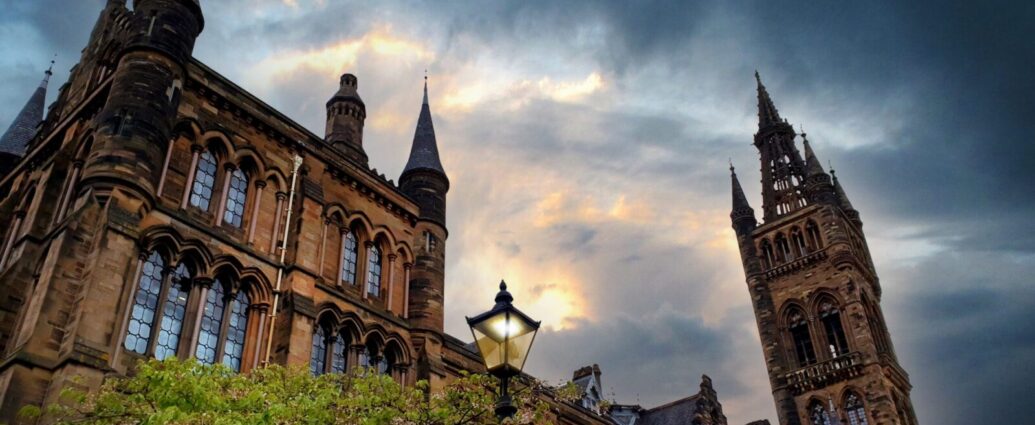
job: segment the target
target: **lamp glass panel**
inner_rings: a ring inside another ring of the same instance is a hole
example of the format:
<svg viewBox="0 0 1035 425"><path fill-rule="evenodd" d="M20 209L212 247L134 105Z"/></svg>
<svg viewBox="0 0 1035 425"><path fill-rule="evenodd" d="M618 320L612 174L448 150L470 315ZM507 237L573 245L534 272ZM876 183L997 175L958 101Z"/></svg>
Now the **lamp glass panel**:
<svg viewBox="0 0 1035 425"><path fill-rule="evenodd" d="M525 321L522 316L503 310L471 326L478 347L490 371L502 366L518 371L522 369L531 344L537 330L534 325Z"/></svg>

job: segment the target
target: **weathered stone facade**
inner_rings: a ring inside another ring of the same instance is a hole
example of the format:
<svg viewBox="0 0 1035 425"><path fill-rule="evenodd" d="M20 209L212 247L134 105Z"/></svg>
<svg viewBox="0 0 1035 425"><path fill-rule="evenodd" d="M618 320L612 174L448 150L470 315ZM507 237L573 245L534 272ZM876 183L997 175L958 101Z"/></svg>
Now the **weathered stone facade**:
<svg viewBox="0 0 1035 425"><path fill-rule="evenodd" d="M759 129L754 141L761 154L764 222L758 224L734 172L732 217L755 312L780 423L784 425L875 424L913 425L917 423L909 395L911 388L907 373L899 366L880 307L881 289L862 229L862 222L837 179L825 172L802 132L805 155L804 160L795 146L795 131L780 115L759 79Z"/></svg>

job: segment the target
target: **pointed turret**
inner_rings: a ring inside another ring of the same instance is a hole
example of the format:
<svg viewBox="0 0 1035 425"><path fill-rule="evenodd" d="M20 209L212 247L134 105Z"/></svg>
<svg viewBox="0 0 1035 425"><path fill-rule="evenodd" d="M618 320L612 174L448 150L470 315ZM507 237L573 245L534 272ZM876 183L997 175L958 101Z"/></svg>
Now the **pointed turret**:
<svg viewBox="0 0 1035 425"><path fill-rule="evenodd" d="M758 106L759 128L762 129L773 125L785 123L780 116L778 111L769 95L765 86L761 81L759 73L756 70L755 74L757 85Z"/></svg>
<svg viewBox="0 0 1035 425"><path fill-rule="evenodd" d="M822 174L826 174L817 157L811 147L805 132L802 132L801 135L803 139L803 143L805 152L806 168L806 176L809 177Z"/></svg>
<svg viewBox="0 0 1035 425"><path fill-rule="evenodd" d="M863 224L859 212L854 207L846 194L836 175L836 171L832 168L831 169L832 183L838 204L852 222L859 226L861 228Z"/></svg>
<svg viewBox="0 0 1035 425"><path fill-rule="evenodd" d="M754 211L749 204L732 164L730 166L732 186L732 209L730 215L735 231L739 234L748 234L757 226L757 222L755 218Z"/></svg>
<svg viewBox="0 0 1035 425"><path fill-rule="evenodd" d="M803 143L805 152L805 160L806 192L811 203L836 204L837 202L830 175L826 173L808 141L806 132L802 131L801 135L803 139Z"/></svg>
<svg viewBox="0 0 1035 425"><path fill-rule="evenodd" d="M441 174L444 179L446 175L441 164L428 98L427 78L425 78L423 101L417 124L409 158L403 172L403 179L410 171L423 170Z"/></svg>
<svg viewBox="0 0 1035 425"><path fill-rule="evenodd" d="M0 139L0 153L6 154L20 158L25 156L27 145L36 134L38 124L42 123L47 89L52 72L53 60L50 67L45 73L45 77Z"/></svg>
<svg viewBox="0 0 1035 425"><path fill-rule="evenodd" d="M441 164L429 105L427 79L425 75L423 100L408 161L399 179L401 191L412 199L419 208L419 217L415 226L413 243L415 258L409 273L409 320L413 328L413 345L423 351L425 366L422 370L433 370L443 367L439 351L444 333L445 256L448 233L446 226L447 194L451 184ZM418 379L434 379L434 374L424 375L419 371Z"/></svg>

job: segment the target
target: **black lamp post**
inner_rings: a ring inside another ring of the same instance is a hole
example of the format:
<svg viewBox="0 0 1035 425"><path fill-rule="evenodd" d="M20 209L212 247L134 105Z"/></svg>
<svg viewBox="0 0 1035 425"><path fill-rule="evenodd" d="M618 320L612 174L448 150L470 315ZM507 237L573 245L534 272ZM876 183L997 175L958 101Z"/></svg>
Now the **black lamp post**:
<svg viewBox="0 0 1035 425"><path fill-rule="evenodd" d="M467 320L488 372L501 380L499 399L496 405L495 413L501 421L514 416L518 409L513 405L508 389L509 379L520 374L541 322L533 320L512 305L513 297L506 289L506 283L501 281L500 290L495 299L496 304L492 309Z"/></svg>

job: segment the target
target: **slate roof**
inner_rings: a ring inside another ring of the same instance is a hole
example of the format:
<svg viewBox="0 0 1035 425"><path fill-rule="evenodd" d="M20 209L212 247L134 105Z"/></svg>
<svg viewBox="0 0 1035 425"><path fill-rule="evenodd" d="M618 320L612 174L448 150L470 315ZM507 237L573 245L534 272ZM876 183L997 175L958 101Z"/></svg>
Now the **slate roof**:
<svg viewBox="0 0 1035 425"><path fill-rule="evenodd" d="M48 68L45 77L3 135L0 139L0 152L12 154L21 157L25 155L28 144L36 134L37 128L43 118L46 91L52 71Z"/></svg>
<svg viewBox="0 0 1035 425"><path fill-rule="evenodd" d="M700 394L692 396L644 411L636 423L639 425L684 425L688 424L695 413L697 401L700 397Z"/></svg>
<svg viewBox="0 0 1035 425"><path fill-rule="evenodd" d="M427 81L425 80L423 103L421 109L416 128L410 155L402 174L417 170L430 170L446 175L440 160L434 128L428 100L427 87Z"/></svg>

